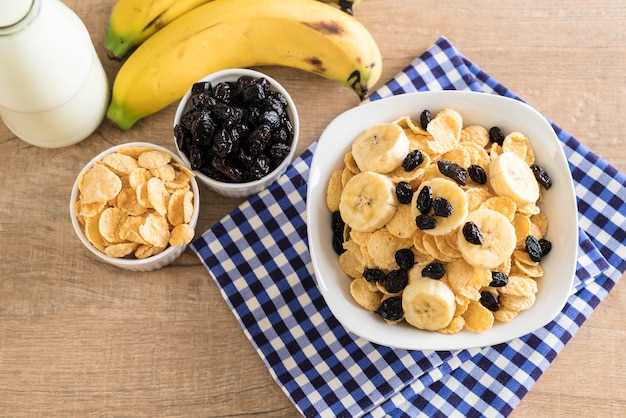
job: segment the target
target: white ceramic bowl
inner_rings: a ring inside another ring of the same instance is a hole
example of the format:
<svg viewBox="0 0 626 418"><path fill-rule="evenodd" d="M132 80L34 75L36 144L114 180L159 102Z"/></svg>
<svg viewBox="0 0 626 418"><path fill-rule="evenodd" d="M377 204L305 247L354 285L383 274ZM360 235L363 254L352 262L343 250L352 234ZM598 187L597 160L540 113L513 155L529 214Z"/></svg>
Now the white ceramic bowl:
<svg viewBox="0 0 626 418"><path fill-rule="evenodd" d="M547 120L535 110L522 102L487 93L444 91L405 94L365 104L347 111L332 121L321 135L312 162L309 178L307 202L307 221L309 245L317 283L324 298L336 318L351 332L375 343L398 348L428 350L451 350L494 345L522 336L544 326L561 311L572 289L576 265L578 242L577 209L573 185L568 165L559 141ZM326 206L326 187L332 170L343 167L344 154L348 151L354 138L362 131L373 124L392 121L408 114L418 121L421 112L428 108L433 114L446 107L457 109L463 117L464 125L480 124L486 127L499 126L504 132L519 131L528 136L534 149L537 163L547 170L553 181L553 186L543 193L545 200L539 205L549 220L547 239L552 242L552 252L541 261L545 274L539 281L535 305L508 323L495 323L492 329L482 333L474 333L464 330L456 334L444 334L419 330L403 322L394 326L387 325L378 315L368 312L354 302L349 290L350 279L343 273L331 244L330 212Z"/></svg>
<svg viewBox="0 0 626 418"><path fill-rule="evenodd" d="M236 198L247 197L266 188L280 177L287 169L295 154L299 136L299 119L295 103L285 88L274 79L258 71L247 69L228 69L209 74L197 82L208 81L214 86L219 83L235 81L241 76L249 76L255 78L263 77L269 81L272 90L279 92L284 96L288 103L287 112L293 126L293 137L290 152L278 167L259 180L241 183L230 183L218 181L197 170L194 171L200 181L208 188L223 196ZM187 108L187 103L191 95L191 88L180 101L175 114L174 127L179 123ZM187 167L191 167L189 159L178 147L174 139L175 145L182 160Z"/></svg>
<svg viewBox="0 0 626 418"><path fill-rule="evenodd" d="M155 270L163 267L175 261L186 249L188 245L174 246L170 246L160 253L156 255L143 259L127 258L114 258L108 256L93 246L86 237L84 231L83 227L79 222L74 211L73 205L79 199L78 180L83 172L90 168L98 161L102 160L104 156L124 147L149 147L155 150L166 152L171 156L173 160L181 164L181 159L171 151L163 147L144 142L134 142L117 145L102 152L93 158L81 171L73 185L71 193L69 209L70 209L70 216L73 228L76 234L85 247L100 260L123 269L142 272ZM192 228L196 228L199 215L199 204L200 200L198 184L195 178L191 178L191 187L194 194L193 211L192 218L189 224Z"/></svg>

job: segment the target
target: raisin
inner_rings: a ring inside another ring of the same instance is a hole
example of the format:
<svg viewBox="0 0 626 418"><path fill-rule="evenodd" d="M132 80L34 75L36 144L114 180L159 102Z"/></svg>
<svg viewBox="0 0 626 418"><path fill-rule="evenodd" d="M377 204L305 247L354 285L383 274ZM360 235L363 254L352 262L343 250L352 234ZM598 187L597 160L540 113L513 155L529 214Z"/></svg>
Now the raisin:
<svg viewBox="0 0 626 418"><path fill-rule="evenodd" d="M283 143L275 143L270 146L270 148L269 153L272 158L281 161L285 159L290 152L292 148L288 145Z"/></svg>
<svg viewBox="0 0 626 418"><path fill-rule="evenodd" d="M415 262L415 255L411 249L406 248L396 251L395 256L395 260L399 267L404 270L410 270L413 266Z"/></svg>
<svg viewBox="0 0 626 418"><path fill-rule="evenodd" d="M190 130L194 140L204 145L209 145L214 134L216 129L217 124L213 119L209 111L202 111L194 114L193 120L190 124Z"/></svg>
<svg viewBox="0 0 626 418"><path fill-rule="evenodd" d="M279 115L276 111L270 110L271 111L266 111L260 114L260 123L265 124L267 124L272 129L277 129L280 125L280 119Z"/></svg>
<svg viewBox="0 0 626 418"><path fill-rule="evenodd" d="M422 128L422 129L426 130L428 125L432 119L432 115L430 111L428 109L424 109L426 110L423 110L420 116L420 124Z"/></svg>
<svg viewBox="0 0 626 418"><path fill-rule="evenodd" d="M525 249L532 261L538 262L541 261L543 254L542 248L537 238L531 235L526 237L525 244Z"/></svg>
<svg viewBox="0 0 626 418"><path fill-rule="evenodd" d="M448 200L442 197L436 197L432 202L432 206L434 215L442 217L447 217L451 216L454 211L453 207Z"/></svg>
<svg viewBox="0 0 626 418"><path fill-rule="evenodd" d="M498 145L502 145L505 137L500 128L496 126L489 128L489 140L493 143L497 143Z"/></svg>
<svg viewBox="0 0 626 418"><path fill-rule="evenodd" d="M440 279L444 276L446 271L444 266L441 262L437 261L428 264L422 269L421 273L423 277L428 277L434 279Z"/></svg>
<svg viewBox="0 0 626 418"><path fill-rule="evenodd" d="M192 146L188 151L190 163L192 170L198 170L202 168L204 160L202 153L199 147L197 146Z"/></svg>
<svg viewBox="0 0 626 418"><path fill-rule="evenodd" d="M219 82L214 88L213 92L213 96L219 101L223 103L230 103L231 99L231 87L229 83L223 82Z"/></svg>
<svg viewBox="0 0 626 418"><path fill-rule="evenodd" d="M212 152L219 157L226 158L233 150L234 146L234 142L231 134L228 129L222 128L217 131L213 137L211 149Z"/></svg>
<svg viewBox="0 0 626 418"><path fill-rule="evenodd" d="M261 85L255 82L251 82L241 87L240 92L242 99L243 103L248 106L253 105L257 105L265 99L265 92Z"/></svg>
<svg viewBox="0 0 626 418"><path fill-rule="evenodd" d="M487 176L485 171L482 167L478 165L473 164L468 167L468 173L470 178L475 182L483 185L487 183Z"/></svg>
<svg viewBox="0 0 626 418"><path fill-rule="evenodd" d="M210 82L206 81L200 81L200 82L193 83L191 91L192 95L202 93L211 90L212 86Z"/></svg>
<svg viewBox="0 0 626 418"><path fill-rule="evenodd" d="M493 312L495 312L499 310L499 306L498 301L495 296L491 293L487 291L482 291L481 294L480 298L480 302L484 307Z"/></svg>
<svg viewBox="0 0 626 418"><path fill-rule="evenodd" d="M396 321L401 320L404 314L402 306L402 300L401 296L392 296L382 301L378 308L374 312L386 320L392 321Z"/></svg>
<svg viewBox="0 0 626 418"><path fill-rule="evenodd" d="M411 202L414 193L410 184L406 182L400 181L396 186L395 192L399 203L403 204L407 204Z"/></svg>
<svg viewBox="0 0 626 418"><path fill-rule="evenodd" d="M462 167L458 164L454 162L446 160L438 160L437 165L440 172L444 175L455 181L458 185L466 185L468 174L467 170Z"/></svg>
<svg viewBox="0 0 626 418"><path fill-rule="evenodd" d="M421 214L416 217L416 226L421 230L426 230L433 229L436 227L437 223L436 219L428 215L424 214Z"/></svg>
<svg viewBox="0 0 626 418"><path fill-rule="evenodd" d="M188 154L189 147L191 142L191 133L185 128L181 124L177 124L174 128L174 134L176 142L177 147L186 154Z"/></svg>
<svg viewBox="0 0 626 418"><path fill-rule="evenodd" d="M343 246L343 237L336 234L332 234L332 243L333 249L337 255L339 255L343 254L346 250Z"/></svg>
<svg viewBox="0 0 626 418"><path fill-rule="evenodd" d="M424 161L424 157L421 151L417 149L407 154L402 163L403 169L408 172L413 170L417 167Z"/></svg>
<svg viewBox="0 0 626 418"><path fill-rule="evenodd" d="M552 184L552 180L546 171L541 167L535 164L534 164L529 167L532 169L534 176L540 185L541 185L547 190L551 188Z"/></svg>
<svg viewBox="0 0 626 418"><path fill-rule="evenodd" d="M247 139L249 152L253 155L256 155L262 152L268 144L271 137L271 129L268 125L262 124L253 131Z"/></svg>
<svg viewBox="0 0 626 418"><path fill-rule="evenodd" d="M505 286L508 282L508 275L504 273L496 271L492 271L491 274L492 279L489 285L491 287L501 287Z"/></svg>
<svg viewBox="0 0 626 418"><path fill-rule="evenodd" d="M467 242L476 245L481 245L483 242L483 237L481 232L478 227L474 222L469 221L464 224L462 231L463 235Z"/></svg>
<svg viewBox="0 0 626 418"><path fill-rule="evenodd" d="M408 282L408 274L406 270L400 269L396 269L398 270L393 270L388 273L386 278L384 282L384 286L386 290L390 293L398 293L402 291L407 286Z"/></svg>
<svg viewBox="0 0 626 418"><path fill-rule="evenodd" d="M386 280L387 276L385 272L383 270L375 268L365 268L363 274L364 279L368 282L373 283L382 283Z"/></svg>
<svg viewBox="0 0 626 418"><path fill-rule="evenodd" d="M345 227L345 223L342 218L341 215L340 211L334 211L331 216L331 230L335 233L343 234Z"/></svg>
<svg viewBox="0 0 626 418"><path fill-rule="evenodd" d="M545 239L539 239L539 243L541 247L542 251L542 257L547 255L551 250L552 248L552 243L549 241Z"/></svg>
<svg viewBox="0 0 626 418"><path fill-rule="evenodd" d="M243 179L243 173L236 167L227 163L224 159L219 157L214 157L212 161L211 165L214 170L224 175L228 182L241 182Z"/></svg>
<svg viewBox="0 0 626 418"><path fill-rule="evenodd" d="M416 205L417 209L423 214L427 214L430 211L432 203L432 188L429 186L424 186L419 193L417 198Z"/></svg>
<svg viewBox="0 0 626 418"><path fill-rule="evenodd" d="M265 176L270 172L271 168L271 158L265 155L259 155L256 159L248 174L251 181L252 180L256 180L260 179Z"/></svg>
<svg viewBox="0 0 626 418"><path fill-rule="evenodd" d="M339 255L346 251L344 247L343 248L345 223L341 217L340 211L334 211L331 216L331 229L333 233L332 238L332 245L335 252Z"/></svg>

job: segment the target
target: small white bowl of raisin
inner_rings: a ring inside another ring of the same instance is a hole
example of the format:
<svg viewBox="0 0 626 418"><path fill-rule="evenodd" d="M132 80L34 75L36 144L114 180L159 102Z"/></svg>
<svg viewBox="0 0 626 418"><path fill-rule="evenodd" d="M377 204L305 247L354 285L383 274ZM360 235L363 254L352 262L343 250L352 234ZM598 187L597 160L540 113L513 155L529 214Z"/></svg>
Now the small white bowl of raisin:
<svg viewBox="0 0 626 418"><path fill-rule="evenodd" d="M180 101L175 115L174 126L174 139L179 155L186 165L194 171L201 183L211 190L224 196L236 198L247 197L266 188L283 174L294 157L299 135L299 121L295 104L287 91L274 79L257 71L246 69L229 69L216 72L206 76L195 83Z"/></svg>

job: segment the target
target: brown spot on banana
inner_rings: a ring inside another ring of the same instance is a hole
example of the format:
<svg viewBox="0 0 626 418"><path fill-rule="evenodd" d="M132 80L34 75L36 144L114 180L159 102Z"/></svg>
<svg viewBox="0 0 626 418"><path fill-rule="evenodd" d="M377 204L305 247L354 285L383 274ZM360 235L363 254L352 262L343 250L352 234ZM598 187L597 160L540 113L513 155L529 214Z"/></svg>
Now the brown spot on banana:
<svg viewBox="0 0 626 418"><path fill-rule="evenodd" d="M323 61L319 58L314 56L313 57L307 58L303 60L315 68L315 71L321 73L319 74L324 74L327 70L324 65Z"/></svg>
<svg viewBox="0 0 626 418"><path fill-rule="evenodd" d="M325 35L341 35L346 31L339 23L335 21L329 20L330 21L306 22L301 22L305 25Z"/></svg>

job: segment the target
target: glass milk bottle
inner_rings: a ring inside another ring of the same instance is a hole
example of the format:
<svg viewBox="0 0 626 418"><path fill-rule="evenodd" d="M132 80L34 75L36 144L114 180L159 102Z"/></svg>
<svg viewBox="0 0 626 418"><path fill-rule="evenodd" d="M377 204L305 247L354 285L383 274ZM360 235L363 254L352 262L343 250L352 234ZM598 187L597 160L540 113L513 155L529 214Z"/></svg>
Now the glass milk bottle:
<svg viewBox="0 0 626 418"><path fill-rule="evenodd" d="M109 86L107 77L84 24L72 10L58 0L0 0L0 115L7 127L23 141L39 147L54 148L72 145L84 139L97 129L104 118L109 99Z"/></svg>

